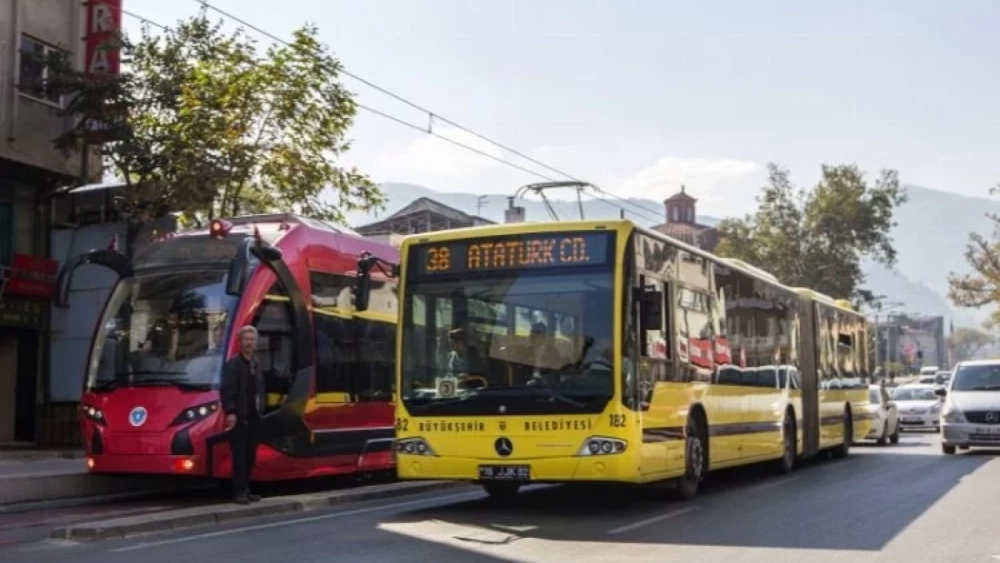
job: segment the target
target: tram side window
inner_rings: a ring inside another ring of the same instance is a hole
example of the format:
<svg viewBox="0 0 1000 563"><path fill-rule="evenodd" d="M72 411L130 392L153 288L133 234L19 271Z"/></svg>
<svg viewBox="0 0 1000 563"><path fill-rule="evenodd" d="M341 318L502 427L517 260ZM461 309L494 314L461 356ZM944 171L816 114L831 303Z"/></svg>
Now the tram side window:
<svg viewBox="0 0 1000 563"><path fill-rule="evenodd" d="M252 324L258 331L258 340L257 355L263 370L268 394L285 395L288 391L293 373L294 344L291 303L285 299L276 298L287 294L280 282L276 282L268 292L254 316Z"/></svg>
<svg viewBox="0 0 1000 563"><path fill-rule="evenodd" d="M316 360L316 393L326 395L318 399L324 402L350 402L350 375L353 370L353 359L355 355L352 349L354 342L354 336L349 320L328 313L316 312L314 316Z"/></svg>
<svg viewBox="0 0 1000 563"><path fill-rule="evenodd" d="M360 358L357 372L358 378L358 399L362 402L388 402L392 400L395 358L395 326L389 323L356 318L354 322L358 324L358 341Z"/></svg>
<svg viewBox="0 0 1000 563"><path fill-rule="evenodd" d="M350 320L342 316L344 310L349 310L349 301L351 280L346 276L322 272L310 271L310 278L314 315L316 363L316 389L320 402L351 402L350 376L354 369L353 361L356 356L353 346L355 337Z"/></svg>

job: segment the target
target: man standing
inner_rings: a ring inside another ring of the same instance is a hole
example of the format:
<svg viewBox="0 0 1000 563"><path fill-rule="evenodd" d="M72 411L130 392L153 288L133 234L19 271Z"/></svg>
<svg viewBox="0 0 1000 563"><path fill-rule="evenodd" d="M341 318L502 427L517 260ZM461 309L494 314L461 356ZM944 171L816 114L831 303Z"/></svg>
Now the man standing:
<svg viewBox="0 0 1000 563"><path fill-rule="evenodd" d="M249 480L256 458L260 417L264 407L266 394L264 379L260 363L255 356L258 334L255 328L248 325L239 329L239 354L224 364L221 388L222 407L226 415L226 430L231 432L231 443L233 470L233 491L235 503L242 504L259 501L260 497L249 492Z"/></svg>

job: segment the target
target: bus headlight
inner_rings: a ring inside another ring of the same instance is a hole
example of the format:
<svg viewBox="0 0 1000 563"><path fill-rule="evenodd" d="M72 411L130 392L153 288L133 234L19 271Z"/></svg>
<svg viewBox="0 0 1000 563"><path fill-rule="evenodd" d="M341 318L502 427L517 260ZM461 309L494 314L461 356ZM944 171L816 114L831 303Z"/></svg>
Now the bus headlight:
<svg viewBox="0 0 1000 563"><path fill-rule="evenodd" d="M436 454L425 439L421 438L408 438L395 441L395 449L398 454L429 456L436 456Z"/></svg>
<svg viewBox="0 0 1000 563"><path fill-rule="evenodd" d="M204 419L218 410L220 404L216 401L188 408L181 412L174 420L170 426L174 426L182 424L186 424Z"/></svg>
<svg viewBox="0 0 1000 563"><path fill-rule="evenodd" d="M83 405L82 410L85 417L94 422L103 426L106 423L103 412L99 409L95 407L87 405Z"/></svg>
<svg viewBox="0 0 1000 563"><path fill-rule="evenodd" d="M586 439L577 453L578 456L591 456L619 454L625 451L628 442L615 438L595 436Z"/></svg>

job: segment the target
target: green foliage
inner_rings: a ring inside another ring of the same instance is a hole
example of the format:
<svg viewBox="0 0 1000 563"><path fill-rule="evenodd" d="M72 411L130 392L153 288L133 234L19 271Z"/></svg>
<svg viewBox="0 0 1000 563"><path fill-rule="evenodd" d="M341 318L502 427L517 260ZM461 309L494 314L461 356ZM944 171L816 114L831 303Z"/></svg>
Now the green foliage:
<svg viewBox="0 0 1000 563"><path fill-rule="evenodd" d="M962 307L979 308L1000 303L1000 216L990 213L986 215L994 221L994 231L991 238L975 233L970 234L965 253L965 258L974 272L967 274L949 273L949 299L955 304ZM1000 308L994 311L985 324L990 327L1000 326ZM991 195L996 194L1000 189L1000 185L990 190Z"/></svg>
<svg viewBox="0 0 1000 563"><path fill-rule="evenodd" d="M795 187L790 181L788 171L773 163L768 166L770 179L757 198L759 206L756 212L741 218L729 218L719 223L720 242L715 251L718 255L738 258L773 273L785 284L813 289L836 298L847 298L857 302L873 302L874 294L862 288L865 278L861 268L861 258L868 258L888 266L895 264L896 254L890 234L893 225L893 210L906 201L905 190L900 187L897 172L890 170L883 171L873 185L866 181L863 173L854 165L822 166L822 181L810 191Z"/></svg>
<svg viewBox="0 0 1000 563"><path fill-rule="evenodd" d="M339 83L340 64L317 39L317 28L308 25L297 31L289 46L273 46L263 51L241 30L227 34L218 23L211 23L203 12L155 36L146 28L138 42L122 41L123 73L117 79L92 81L63 62L51 61L54 71L50 86L73 98L65 113L81 118L79 124L56 141L58 147L80 148L85 130L85 117L113 123L117 140L103 145L104 158L117 177L127 182L131 204L148 203L177 212L198 224L214 216L287 211L341 223L347 210L382 208L385 199L376 184L356 169L336 166L337 161L351 146L345 136L357 112L353 96Z"/></svg>
<svg viewBox="0 0 1000 563"><path fill-rule="evenodd" d="M977 354L989 345L993 344L996 340L992 335L982 330L971 328L956 328L953 333L947 337L946 342L949 349L955 362L974 359Z"/></svg>

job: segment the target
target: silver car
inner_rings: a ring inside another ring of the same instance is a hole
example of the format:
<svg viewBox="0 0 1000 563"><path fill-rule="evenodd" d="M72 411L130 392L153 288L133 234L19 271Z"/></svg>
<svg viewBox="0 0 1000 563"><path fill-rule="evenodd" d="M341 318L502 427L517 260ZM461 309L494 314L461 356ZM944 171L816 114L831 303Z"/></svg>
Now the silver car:
<svg viewBox="0 0 1000 563"><path fill-rule="evenodd" d="M941 416L941 398L936 395L934 385L918 384L910 384L894 388L892 398L898 407L902 428L906 430L932 430L938 433Z"/></svg>
<svg viewBox="0 0 1000 563"><path fill-rule="evenodd" d="M955 368L949 385L934 390L939 396L946 397L941 412L942 451L946 454L954 454L957 448L982 447L995 448L1000 447L1000 360L979 360L959 363Z"/></svg>

